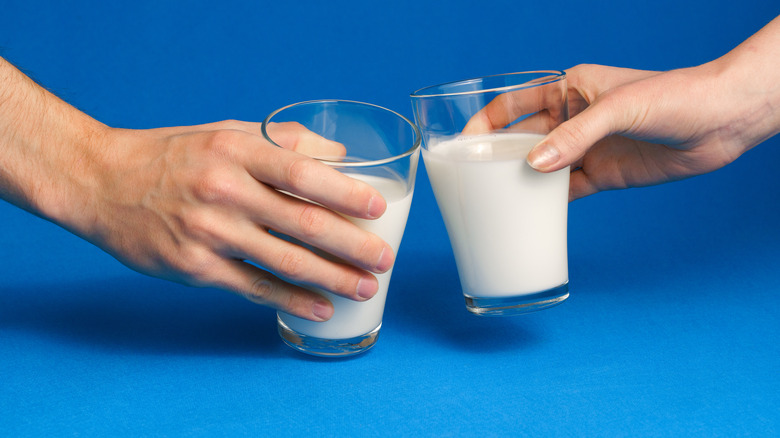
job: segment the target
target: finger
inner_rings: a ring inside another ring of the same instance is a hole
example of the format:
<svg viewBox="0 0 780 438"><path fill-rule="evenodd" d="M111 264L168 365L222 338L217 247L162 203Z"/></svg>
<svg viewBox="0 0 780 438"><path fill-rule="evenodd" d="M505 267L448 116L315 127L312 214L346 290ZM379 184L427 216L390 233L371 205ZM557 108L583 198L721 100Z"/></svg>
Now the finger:
<svg viewBox="0 0 780 438"><path fill-rule="evenodd" d="M232 130L245 132L262 137L261 123L236 120L224 120L220 121L196 125L157 128L152 130L166 136L190 134L223 130Z"/></svg>
<svg viewBox="0 0 780 438"><path fill-rule="evenodd" d="M313 159L289 150L278 148L266 143L252 150L257 156L246 156L250 148L245 148L243 161L249 172L256 180L320 204L332 210L354 217L366 219L374 219L380 217L386 209L386 202L378 191L366 183L345 175L330 167Z"/></svg>
<svg viewBox="0 0 780 438"><path fill-rule="evenodd" d="M323 296L310 290L286 282L270 273L239 260L231 260L218 267L222 277L215 280L217 286L234 292L256 303L274 308L305 319L316 321L324 321L330 319L334 311L332 304Z"/></svg>
<svg viewBox="0 0 780 438"><path fill-rule="evenodd" d="M258 204L274 205L274 208L252 209L253 214L250 218L256 223L261 223L279 233L286 235L324 251L342 260L359 268L378 273L386 272L394 263L394 254L392 248L375 234L364 231L343 217L323 207L277 192L269 193L273 199L267 201L258 199Z"/></svg>
<svg viewBox="0 0 780 438"><path fill-rule="evenodd" d="M194 126L192 127L200 131L231 130L238 130L260 136L262 136L262 124L258 122L252 122L230 119L216 122L208 123Z"/></svg>
<svg viewBox="0 0 780 438"><path fill-rule="evenodd" d="M597 193L599 191L591 183L588 177L582 169L574 170L570 175L569 198L569 202Z"/></svg>
<svg viewBox="0 0 780 438"><path fill-rule="evenodd" d="M598 141L612 132L612 122L609 117L611 112L594 104L589 107L577 116L563 123L551 132L529 152L527 160L530 165L537 170L544 172L550 172L558 170L570 165L582 157L588 149Z"/></svg>
<svg viewBox="0 0 780 438"><path fill-rule="evenodd" d="M600 141L587 153L581 162L581 167L570 174L570 201L602 191L647 186L682 179L701 172L692 171L686 163L693 151L679 151L664 145L637 140L618 135L611 135Z"/></svg>
<svg viewBox="0 0 780 438"><path fill-rule="evenodd" d="M510 126L507 130L509 132L517 132L543 134L548 133L561 122L546 109L525 118Z"/></svg>
<svg viewBox="0 0 780 438"><path fill-rule="evenodd" d="M645 99L636 92L634 86L621 86L607 91L598 96L594 102L579 114L557 127L532 149L528 156L528 161L531 166L543 172L555 171L578 162L584 154L598 142L610 135L629 133L636 129L647 117L648 105Z"/></svg>
<svg viewBox="0 0 780 438"><path fill-rule="evenodd" d="M263 138L241 130L218 130L195 134L207 136L205 140L211 153L216 154L220 157L229 156L230 160L239 165L257 181L277 189L282 190L323 205L330 209L356 218L373 219L380 217L386 209L386 202L378 191L364 182L351 178L316 160L293 151L274 146ZM214 184L218 191L224 189L223 181L206 181L204 185ZM184 141L195 143L204 141L184 139Z"/></svg>
<svg viewBox="0 0 780 438"><path fill-rule="evenodd" d="M282 123L269 123L266 127L266 132L278 146L312 157L337 161L345 156L346 150L342 144L328 140L307 129L301 124L294 122L286 122ZM222 130L236 130L263 137L262 123L233 120L224 120L222 121L190 126L158 128L161 133L168 135L204 132Z"/></svg>
<svg viewBox="0 0 780 438"><path fill-rule="evenodd" d="M333 161L340 161L346 156L346 149L343 144L327 139L311 131L301 124L296 122L290 122L274 123L272 122L265 125L266 135L276 144L284 148L315 158Z"/></svg>
<svg viewBox="0 0 780 438"><path fill-rule="evenodd" d="M259 124L234 120L229 120L207 124L175 128L159 128L172 135L173 130L183 129L182 133L212 133L210 142L219 143L214 149L228 153L238 159L256 180L321 204L341 213L354 217L366 219L374 219L380 217L386 209L386 202L377 190L363 182L349 177L324 164L293 151L275 146L253 132L259 129ZM284 143L293 148L299 147L306 151L327 150L329 154L343 154L343 145L325 140L302 127L286 130Z"/></svg>
<svg viewBox="0 0 780 438"><path fill-rule="evenodd" d="M322 207L285 195L259 183L246 173L241 173L238 178L233 177L229 183L215 188L200 188L195 194L198 201L215 205L207 214L187 214L186 226L188 233L198 240L206 242L209 248L226 258L247 260L292 282L317 286L348 298L364 300L374 295L378 287L376 278L368 272L321 253L315 253L301 246L301 242L288 242L268 233L266 222L282 223L288 220L293 224L278 227L287 230L294 230L312 242L322 246L324 250L342 254L345 259L354 260L378 273L390 269L394 260L392 249L375 235L361 230L342 217ZM295 223L309 226L303 231L298 231ZM311 212L298 213L302 205ZM214 178L221 181L227 178Z"/></svg>
<svg viewBox="0 0 780 438"><path fill-rule="evenodd" d="M598 96L611 89L655 76L662 72L613 67L591 64L580 64L565 71L567 76L567 81L570 109L572 109L571 102L578 102L577 97L581 97L587 105L594 102ZM583 108L575 106L575 110L571 115L577 114Z"/></svg>
<svg viewBox="0 0 780 438"><path fill-rule="evenodd" d="M378 289L377 279L370 273L335 260L329 260L299 245L300 242L290 242L273 235L257 227L247 226L240 232L241 240L232 239L234 247L229 249L232 257L249 260L289 282L306 285L315 286L356 301L364 301L374 296Z"/></svg>
<svg viewBox="0 0 780 438"><path fill-rule="evenodd" d="M659 72L583 64L574 67L566 71L570 96L580 96L581 99L569 99L574 101L575 115L555 129L528 154L528 163L536 169L545 172L555 171L577 162L596 142L612 133L620 132L629 128L632 119L637 120L639 108L633 96L624 92L626 85L658 75Z"/></svg>
<svg viewBox="0 0 780 438"><path fill-rule="evenodd" d="M462 131L463 135L475 135L490 132L494 130L503 128L523 115L532 114L547 108L545 102L550 100L544 95L550 92L553 87L545 86L539 86L500 94L471 117Z"/></svg>
<svg viewBox="0 0 780 438"><path fill-rule="evenodd" d="M359 268L379 273L387 271L395 261L392 248L377 236L361 229L341 215L322 206L263 185L246 172L228 175L220 174L202 181L196 194L202 202L218 203L224 217L223 224L234 224L240 218L253 227L243 232L217 236L218 241L242 242L233 247L241 247L255 231L258 225L292 237L332 255ZM197 229L213 229L214 220L206 218L211 222L204 225L195 222ZM243 254L252 254L251 250L244 250ZM219 228L220 232L228 228L224 225ZM253 246L262 247L253 242ZM336 173L340 178L345 176ZM199 218L191 218L194 222Z"/></svg>

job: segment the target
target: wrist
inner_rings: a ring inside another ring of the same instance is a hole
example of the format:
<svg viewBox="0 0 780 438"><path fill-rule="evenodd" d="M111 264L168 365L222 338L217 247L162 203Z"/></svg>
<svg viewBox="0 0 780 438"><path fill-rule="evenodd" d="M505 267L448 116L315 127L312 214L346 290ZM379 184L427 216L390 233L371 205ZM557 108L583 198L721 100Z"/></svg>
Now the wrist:
<svg viewBox="0 0 780 438"><path fill-rule="evenodd" d="M780 77L777 73L777 66L780 61L780 54L776 49L780 41L780 18L776 18L768 25L724 56L700 67L716 73L712 76L717 80L718 87L717 91L721 96L720 107L727 115L729 124L725 125L726 132L734 136L743 146L743 152L748 150L780 132Z"/></svg>
<svg viewBox="0 0 780 438"><path fill-rule="evenodd" d="M72 230L76 218L83 212L86 196L94 184L94 170L100 157L100 151L110 129L64 102L41 87L0 57L0 197L21 208Z"/></svg>
<svg viewBox="0 0 780 438"><path fill-rule="evenodd" d="M115 136L114 130L80 113L79 120L72 120L56 139L51 139L51 144L55 150L51 151L50 158L42 165L52 174L44 179L47 183L33 201L35 213L82 237L88 236L90 225L96 222L97 214L94 201L100 191L104 172L110 155L108 152Z"/></svg>

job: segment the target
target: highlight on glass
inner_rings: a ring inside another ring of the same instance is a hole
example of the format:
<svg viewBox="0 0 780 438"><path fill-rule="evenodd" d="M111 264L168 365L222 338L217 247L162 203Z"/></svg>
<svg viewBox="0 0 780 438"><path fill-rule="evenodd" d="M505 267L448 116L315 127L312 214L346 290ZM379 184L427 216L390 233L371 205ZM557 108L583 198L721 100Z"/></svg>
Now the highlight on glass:
<svg viewBox="0 0 780 438"><path fill-rule="evenodd" d="M412 200L421 141L418 128L409 120L396 112L371 104L344 100L317 100L293 104L274 111L263 121L262 134L271 142L279 146L280 140L269 134L269 125L273 123L295 122L313 133L310 146L304 152L348 176L369 183L380 192L387 203L387 210L376 221L345 217L359 227L377 235L390 245L397 254L400 246ZM334 313L330 320L323 322L313 322L279 311L277 317L279 334L286 344L299 351L318 356L348 356L363 352L375 345L382 323L384 309L393 269L376 276L380 290L375 296L364 302L353 301L321 289L309 288L329 299L334 307ZM334 258L317 249L309 248L324 257ZM335 143L339 148L326 147Z"/></svg>
<svg viewBox="0 0 780 438"><path fill-rule="evenodd" d="M526 161L529 151L553 129L568 118L566 73L558 71L532 71L490 76L430 86L412 93L411 98L415 117L423 138L423 157L428 175L452 245L467 310L478 315L493 316L521 314L559 304L569 296L567 246L567 228L569 168L546 174L536 171Z"/></svg>

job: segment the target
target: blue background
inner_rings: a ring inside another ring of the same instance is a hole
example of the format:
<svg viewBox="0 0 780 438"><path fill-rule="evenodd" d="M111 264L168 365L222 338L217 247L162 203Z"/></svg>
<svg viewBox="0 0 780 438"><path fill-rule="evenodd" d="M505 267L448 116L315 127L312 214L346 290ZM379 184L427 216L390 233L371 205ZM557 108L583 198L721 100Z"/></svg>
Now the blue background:
<svg viewBox="0 0 780 438"><path fill-rule="evenodd" d="M780 270L780 180L776 174L780 139L775 137L718 172L663 186L599 194L570 205L570 299L558 307L521 317L483 320L465 312L451 250L425 172L420 168L414 204L398 259L379 344L367 354L348 360L322 360L301 355L283 345L276 334L274 312L218 290L190 288L136 274L96 248L53 225L0 203L0 431L4 436L233 435L320 436L777 436L780 429L780 306L777 281ZM58 2L5 0L0 8L0 54L67 101L111 126L137 128L204 123L229 118L260 121L273 109L303 99L338 98L368 101L412 116L408 93L427 85L481 75L533 69L564 69L582 62L661 70L696 65L724 54L780 13L776 1L661 0L644 2L411 1L247 2Z"/></svg>

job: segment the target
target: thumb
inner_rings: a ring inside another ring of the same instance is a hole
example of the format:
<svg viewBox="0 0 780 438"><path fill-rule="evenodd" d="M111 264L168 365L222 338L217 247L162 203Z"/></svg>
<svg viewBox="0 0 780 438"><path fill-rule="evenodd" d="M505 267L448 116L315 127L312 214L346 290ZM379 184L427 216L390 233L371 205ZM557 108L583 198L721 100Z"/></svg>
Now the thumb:
<svg viewBox="0 0 780 438"><path fill-rule="evenodd" d="M570 165L578 160L597 142L613 132L610 106L605 102L598 100L576 116L561 124L553 130L538 144L528 154L527 161L534 169L544 172L550 172L558 170Z"/></svg>

